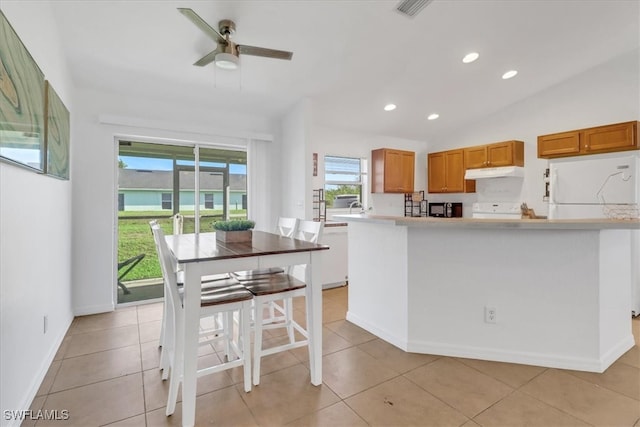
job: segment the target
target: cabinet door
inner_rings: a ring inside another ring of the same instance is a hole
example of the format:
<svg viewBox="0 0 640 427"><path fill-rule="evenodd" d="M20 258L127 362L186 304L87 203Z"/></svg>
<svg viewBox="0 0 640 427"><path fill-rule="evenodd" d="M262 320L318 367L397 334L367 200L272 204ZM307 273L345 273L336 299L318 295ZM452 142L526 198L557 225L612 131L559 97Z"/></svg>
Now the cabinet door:
<svg viewBox="0 0 640 427"><path fill-rule="evenodd" d="M381 149L377 149L372 151L371 162L371 193L384 193L385 176L385 150Z"/></svg>
<svg viewBox="0 0 640 427"><path fill-rule="evenodd" d="M445 172L445 152L439 152L437 153L432 153L428 154L428 162L427 166L428 170L428 193L440 193L445 192L446 181Z"/></svg>
<svg viewBox="0 0 640 427"><path fill-rule="evenodd" d="M513 156L514 142L505 142L503 143L491 144L487 146L487 155L488 159L487 166L491 167L510 166L514 164L514 154Z"/></svg>
<svg viewBox="0 0 640 427"><path fill-rule="evenodd" d="M539 136L538 139L538 158L548 158L578 155L580 152L580 135L578 131L571 131L573 132L568 132Z"/></svg>
<svg viewBox="0 0 640 427"><path fill-rule="evenodd" d="M637 141L634 137L635 133L635 121L628 123L624 123L587 129L583 130L584 149L585 153L598 153L618 151L637 148Z"/></svg>
<svg viewBox="0 0 640 427"><path fill-rule="evenodd" d="M402 193L412 193L414 190L415 160L415 153L411 152L401 152L400 186Z"/></svg>
<svg viewBox="0 0 640 427"><path fill-rule="evenodd" d="M487 146L478 146L474 147L464 148L464 162L467 169L471 169L480 168L487 166Z"/></svg>
<svg viewBox="0 0 640 427"><path fill-rule="evenodd" d="M386 150L384 158L384 192L401 192L402 180L401 174L402 162L402 155L399 151L391 150Z"/></svg>
<svg viewBox="0 0 640 427"><path fill-rule="evenodd" d="M465 172L464 163L464 153L462 149L458 150L454 150L446 152L445 169L446 180L445 189L446 192L464 192L464 176Z"/></svg>

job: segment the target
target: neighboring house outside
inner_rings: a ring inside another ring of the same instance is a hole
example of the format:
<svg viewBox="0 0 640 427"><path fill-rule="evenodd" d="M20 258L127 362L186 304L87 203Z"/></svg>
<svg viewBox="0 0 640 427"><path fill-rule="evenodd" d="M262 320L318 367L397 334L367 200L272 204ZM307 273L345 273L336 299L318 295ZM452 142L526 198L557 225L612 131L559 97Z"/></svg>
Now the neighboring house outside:
<svg viewBox="0 0 640 427"><path fill-rule="evenodd" d="M173 213L173 171L142 170L130 169L119 169L118 182L118 211L151 211L166 210ZM221 174L202 172L200 176L200 209L223 209L223 178ZM246 174L229 174L229 209L246 209ZM179 173L180 201L179 211L193 211L195 198L194 172L182 171Z"/></svg>

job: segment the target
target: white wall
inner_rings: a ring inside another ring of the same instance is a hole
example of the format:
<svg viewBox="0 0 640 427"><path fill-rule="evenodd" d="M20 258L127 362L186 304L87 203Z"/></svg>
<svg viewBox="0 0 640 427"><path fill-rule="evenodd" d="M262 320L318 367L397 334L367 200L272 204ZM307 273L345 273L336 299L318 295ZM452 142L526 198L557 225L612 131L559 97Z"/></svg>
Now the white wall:
<svg viewBox="0 0 640 427"><path fill-rule="evenodd" d="M0 410L28 409L72 320L71 295L71 191L72 181L59 180L0 162ZM1 9L30 53L71 113L72 129L74 125L76 108L72 98L72 88L49 3L2 1ZM44 315L48 316L48 332L44 333ZM71 145L79 143L72 134ZM71 180L76 179L71 171ZM3 423L12 424L3 418Z"/></svg>
<svg viewBox="0 0 640 427"><path fill-rule="evenodd" d="M324 156L329 155L363 158L369 159L369 172L370 166L371 151L380 148L394 148L416 152L414 187L415 191L426 190L426 159L428 148L427 142L399 138L347 131L316 125L313 129L312 142L310 152L318 153L318 177L312 177L310 193L312 189L324 188ZM404 216L404 196L400 194L369 194L368 207L372 207L375 214ZM309 156L309 168L311 168L311 156Z"/></svg>
<svg viewBox="0 0 640 427"><path fill-rule="evenodd" d="M312 172L311 144L312 138L311 130L312 122L312 108L309 99L303 99L290 110L281 121L281 133L282 149L280 161L279 160L282 194L280 216L303 218L311 219L312 214L311 199L312 195L310 179Z"/></svg>
<svg viewBox="0 0 640 427"><path fill-rule="evenodd" d="M116 216L117 157L116 136L129 136L141 138L146 141L176 141L244 146L253 138L269 139L273 126L269 120L259 117L235 115L198 108L87 90L78 90L78 105L82 105L82 111L77 114L76 127L76 139L81 142L73 146L73 209L74 213L73 236L73 307L76 315L88 314L112 310L115 305L116 259L115 233L117 229ZM272 161L271 148L266 148L266 153L253 161L265 162ZM261 209L260 205L254 204L253 209Z"/></svg>
<svg viewBox="0 0 640 427"><path fill-rule="evenodd" d="M503 200L508 201L525 202L538 213L547 214L547 203L542 201L544 189L542 174L547 165L547 160L537 158L537 136L552 133L640 119L640 50L635 50L584 72L485 118L481 122L462 128L458 131L430 141L433 151L484 144L514 139L525 141L525 177L518 200ZM440 196L430 195L430 199L460 200L469 203L477 199L478 195L449 194ZM480 187L492 184L477 182ZM516 78L526 78L525 74Z"/></svg>

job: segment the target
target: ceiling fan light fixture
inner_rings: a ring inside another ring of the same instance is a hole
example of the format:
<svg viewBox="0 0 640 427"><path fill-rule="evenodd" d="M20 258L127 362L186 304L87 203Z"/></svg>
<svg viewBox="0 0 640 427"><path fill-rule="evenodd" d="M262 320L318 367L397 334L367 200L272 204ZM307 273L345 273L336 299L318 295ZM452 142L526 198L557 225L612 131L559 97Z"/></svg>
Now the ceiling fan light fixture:
<svg viewBox="0 0 640 427"><path fill-rule="evenodd" d="M403 14L408 17L413 17L430 3L434 0L402 0L398 5L396 9L399 13Z"/></svg>
<svg viewBox="0 0 640 427"><path fill-rule="evenodd" d="M219 68L229 70L234 70L238 68L239 64L239 58L231 53L221 52L215 55L215 65Z"/></svg>

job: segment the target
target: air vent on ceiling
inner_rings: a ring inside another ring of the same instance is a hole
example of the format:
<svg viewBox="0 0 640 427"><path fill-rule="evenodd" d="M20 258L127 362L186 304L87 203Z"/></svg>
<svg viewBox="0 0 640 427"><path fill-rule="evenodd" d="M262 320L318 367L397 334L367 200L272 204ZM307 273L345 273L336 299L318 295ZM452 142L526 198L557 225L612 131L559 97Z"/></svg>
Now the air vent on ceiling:
<svg viewBox="0 0 640 427"><path fill-rule="evenodd" d="M403 0L396 9L399 12L410 17L414 16L430 3L434 0Z"/></svg>

